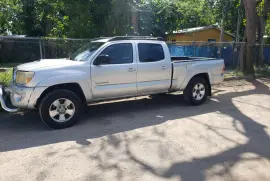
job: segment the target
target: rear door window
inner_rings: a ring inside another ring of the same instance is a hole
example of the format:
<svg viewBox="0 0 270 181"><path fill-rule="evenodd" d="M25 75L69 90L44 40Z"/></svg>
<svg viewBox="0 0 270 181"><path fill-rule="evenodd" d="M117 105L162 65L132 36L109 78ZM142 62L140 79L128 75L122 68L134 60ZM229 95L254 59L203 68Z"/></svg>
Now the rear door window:
<svg viewBox="0 0 270 181"><path fill-rule="evenodd" d="M155 62L160 61L165 59L165 57L164 53L163 48L160 44L150 43L140 43L138 44L139 58L140 62Z"/></svg>

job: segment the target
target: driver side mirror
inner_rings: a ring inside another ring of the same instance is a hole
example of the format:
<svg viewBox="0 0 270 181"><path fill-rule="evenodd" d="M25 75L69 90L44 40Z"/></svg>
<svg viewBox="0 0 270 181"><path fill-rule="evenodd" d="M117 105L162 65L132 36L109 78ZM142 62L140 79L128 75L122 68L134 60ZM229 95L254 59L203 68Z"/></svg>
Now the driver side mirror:
<svg viewBox="0 0 270 181"><path fill-rule="evenodd" d="M109 55L101 54L103 55L99 55L95 60L93 64L98 66L99 65L111 64L111 61Z"/></svg>

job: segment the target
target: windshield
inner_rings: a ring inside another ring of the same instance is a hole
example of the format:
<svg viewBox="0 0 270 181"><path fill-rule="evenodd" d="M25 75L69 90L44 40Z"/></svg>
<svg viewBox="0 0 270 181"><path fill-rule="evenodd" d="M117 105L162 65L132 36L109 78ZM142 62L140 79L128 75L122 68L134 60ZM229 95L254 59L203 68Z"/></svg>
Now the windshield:
<svg viewBox="0 0 270 181"><path fill-rule="evenodd" d="M76 61L86 61L88 57L89 57L99 48L105 43L103 42L91 42L87 44L82 47L74 53L71 55L70 59Z"/></svg>

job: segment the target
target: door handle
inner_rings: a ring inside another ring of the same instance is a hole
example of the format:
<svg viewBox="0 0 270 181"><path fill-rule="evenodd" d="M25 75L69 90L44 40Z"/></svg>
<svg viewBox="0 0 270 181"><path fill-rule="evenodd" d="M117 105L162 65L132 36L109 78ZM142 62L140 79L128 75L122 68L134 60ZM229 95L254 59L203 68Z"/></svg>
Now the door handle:
<svg viewBox="0 0 270 181"><path fill-rule="evenodd" d="M130 68L126 71L131 72L135 72L137 70L133 68Z"/></svg>
<svg viewBox="0 0 270 181"><path fill-rule="evenodd" d="M162 70L166 70L168 68L166 66L162 66L161 68Z"/></svg>

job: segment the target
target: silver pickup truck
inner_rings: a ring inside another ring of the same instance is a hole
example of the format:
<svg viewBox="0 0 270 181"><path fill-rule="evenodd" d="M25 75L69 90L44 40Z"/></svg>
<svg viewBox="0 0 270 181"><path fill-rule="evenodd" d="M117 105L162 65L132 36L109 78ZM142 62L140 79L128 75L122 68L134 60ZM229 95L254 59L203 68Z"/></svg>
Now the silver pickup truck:
<svg viewBox="0 0 270 181"><path fill-rule="evenodd" d="M224 63L223 59L179 57L171 57L169 49L166 43L158 38L148 37L127 37L122 37L102 38L94 40L81 48L67 59L43 59L33 62L20 65L13 69L13 81L9 87L0 86L0 99L2 108L10 112L14 112L18 110L10 108L6 105L4 97L10 98L12 105L18 108L31 109L38 109L42 121L51 128L58 129L66 128L72 126L78 121L84 107L88 104L92 102L154 94L167 93L178 91L183 91L185 100L190 104L196 106L202 104L211 93L211 85L223 82Z"/></svg>

